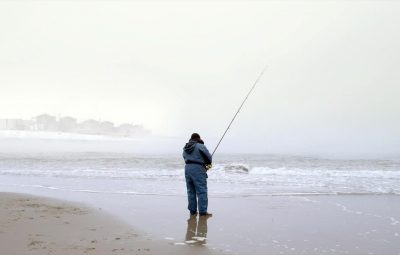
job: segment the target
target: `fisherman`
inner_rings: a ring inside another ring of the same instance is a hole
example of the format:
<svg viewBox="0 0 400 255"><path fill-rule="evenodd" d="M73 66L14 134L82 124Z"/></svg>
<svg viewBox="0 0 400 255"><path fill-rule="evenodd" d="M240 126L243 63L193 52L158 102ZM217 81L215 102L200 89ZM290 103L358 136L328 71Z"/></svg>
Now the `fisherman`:
<svg viewBox="0 0 400 255"><path fill-rule="evenodd" d="M200 216L212 216L212 214L207 211L208 203L207 176L206 170L207 171L206 165L211 165L212 161L212 156L209 152L199 134L193 133L188 143L184 146L183 151L183 157L186 163L185 168L185 176L187 189L188 199L188 208L191 215L197 215L197 207L199 212Z"/></svg>

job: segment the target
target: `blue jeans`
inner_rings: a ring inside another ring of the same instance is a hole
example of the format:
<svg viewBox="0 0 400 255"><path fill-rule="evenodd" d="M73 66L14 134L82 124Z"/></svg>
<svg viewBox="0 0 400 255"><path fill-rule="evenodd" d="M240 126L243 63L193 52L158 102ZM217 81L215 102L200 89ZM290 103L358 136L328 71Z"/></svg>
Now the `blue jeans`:
<svg viewBox="0 0 400 255"><path fill-rule="evenodd" d="M187 189L188 201L188 208L192 214L196 212L198 207L200 215L207 212L208 203L207 176L205 169L202 165L192 164L186 164L185 169L185 176Z"/></svg>

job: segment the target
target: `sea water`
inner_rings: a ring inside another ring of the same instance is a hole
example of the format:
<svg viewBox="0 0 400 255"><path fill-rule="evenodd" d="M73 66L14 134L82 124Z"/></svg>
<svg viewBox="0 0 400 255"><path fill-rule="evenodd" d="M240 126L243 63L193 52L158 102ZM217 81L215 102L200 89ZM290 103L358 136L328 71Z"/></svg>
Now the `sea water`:
<svg viewBox="0 0 400 255"><path fill-rule="evenodd" d="M209 193L211 197L258 196L314 195L371 194L400 194L400 159L355 159L351 160L314 158L310 157L274 155L219 155L214 158L213 168L208 173ZM41 189L54 189L77 192L155 195L170 196L186 196L184 172L184 162L180 155L138 155L122 153L85 153L10 154L0 154L0 184L7 186L17 186Z"/></svg>

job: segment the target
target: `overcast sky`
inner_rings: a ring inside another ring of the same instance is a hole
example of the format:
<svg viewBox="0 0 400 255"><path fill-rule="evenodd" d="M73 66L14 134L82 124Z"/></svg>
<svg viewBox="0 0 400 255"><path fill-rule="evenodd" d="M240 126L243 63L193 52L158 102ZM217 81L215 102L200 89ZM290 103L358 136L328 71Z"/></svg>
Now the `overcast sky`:
<svg viewBox="0 0 400 255"><path fill-rule="evenodd" d="M170 136L185 140L191 132L197 131L213 146L226 127L241 101L266 63L270 67L236 120L220 151L254 152L269 153L375 155L400 155L400 1L394 1L190 1L48 1L0 1L0 118L30 118L44 112L59 116L71 115L81 120L88 118L141 124L153 131L154 135Z"/></svg>

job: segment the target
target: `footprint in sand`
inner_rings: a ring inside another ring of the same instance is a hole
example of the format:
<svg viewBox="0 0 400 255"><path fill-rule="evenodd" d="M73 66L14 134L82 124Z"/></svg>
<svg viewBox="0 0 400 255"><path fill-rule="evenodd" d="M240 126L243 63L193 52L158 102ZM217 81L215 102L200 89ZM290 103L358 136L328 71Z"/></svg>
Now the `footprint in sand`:
<svg viewBox="0 0 400 255"><path fill-rule="evenodd" d="M119 249L116 248L111 251L113 252L123 251L126 249L122 248ZM131 249L131 251L132 251L132 250Z"/></svg>
<svg viewBox="0 0 400 255"><path fill-rule="evenodd" d="M85 253L91 251L95 250L97 248L93 247L90 247L85 249Z"/></svg>
<svg viewBox="0 0 400 255"><path fill-rule="evenodd" d="M48 247L43 246L44 242L42 241L36 240L32 240L28 245L29 248L30 246L30 250L36 250L42 248L42 249L46 249Z"/></svg>

